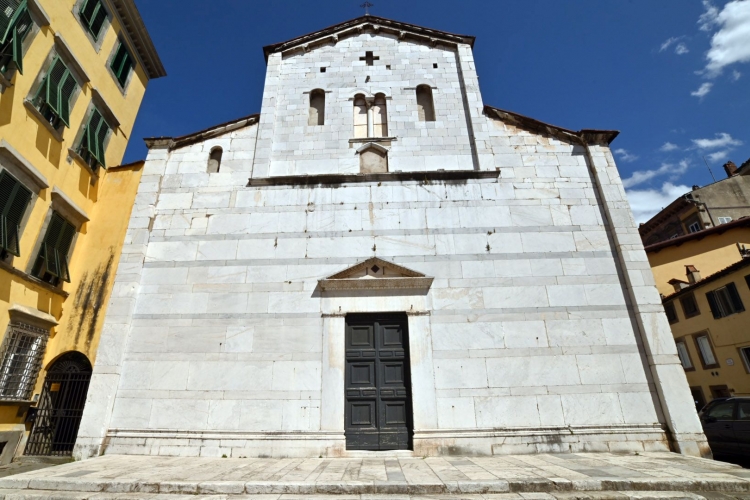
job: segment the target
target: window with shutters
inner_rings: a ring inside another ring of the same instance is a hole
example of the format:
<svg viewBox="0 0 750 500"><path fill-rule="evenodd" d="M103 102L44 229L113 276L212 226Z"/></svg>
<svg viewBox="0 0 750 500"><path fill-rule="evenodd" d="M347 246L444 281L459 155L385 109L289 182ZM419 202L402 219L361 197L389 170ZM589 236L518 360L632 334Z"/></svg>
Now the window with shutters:
<svg viewBox="0 0 750 500"><path fill-rule="evenodd" d="M675 307L673 302L668 302L663 304L666 315L668 320L670 324L678 322L678 318Z"/></svg>
<svg viewBox="0 0 750 500"><path fill-rule="evenodd" d="M95 41L99 40L108 19L108 15L103 4L103 0L84 0L81 4L78 12L80 20L91 35Z"/></svg>
<svg viewBox="0 0 750 500"><path fill-rule="evenodd" d="M721 318L744 311L744 306L734 283L729 283L725 286L706 293L707 299L714 318Z"/></svg>
<svg viewBox="0 0 750 500"><path fill-rule="evenodd" d="M94 171L100 166L106 168L105 155L105 142L110 131L110 129L100 111L94 107L85 126L80 142L76 149L78 153Z"/></svg>
<svg viewBox="0 0 750 500"><path fill-rule="evenodd" d="M0 370L0 400L13 400L28 401L31 397L41 366L49 331L35 326L17 322L12 322L9 327L2 344L0 357L1 361Z"/></svg>
<svg viewBox="0 0 750 500"><path fill-rule="evenodd" d="M32 270L32 274L40 279L56 286L62 281L70 282L68 266L68 256L73 239L76 233L76 228L57 213L53 211L47 230L40 246L39 252Z"/></svg>
<svg viewBox="0 0 750 500"><path fill-rule="evenodd" d="M680 302L686 319L699 315L700 313L694 294L690 293L680 298Z"/></svg>
<svg viewBox="0 0 750 500"><path fill-rule="evenodd" d="M110 64L110 68L120 86L124 89L128 81L130 75L134 67L134 61L131 55L122 41L121 40Z"/></svg>
<svg viewBox="0 0 750 500"><path fill-rule="evenodd" d="M78 85L72 73L59 56L55 55L43 80L32 102L46 120L55 128L65 125L69 127L71 102L74 93L78 89Z"/></svg>
<svg viewBox="0 0 750 500"><path fill-rule="evenodd" d="M0 72L5 72L13 67L17 68L19 73L23 74L23 41L30 31L33 26L33 22L28 9L26 0L0 0Z"/></svg>
<svg viewBox="0 0 750 500"><path fill-rule="evenodd" d="M694 337L696 346L704 369L709 369L719 367L710 339L707 333L697 335Z"/></svg>
<svg viewBox="0 0 750 500"><path fill-rule="evenodd" d="M8 254L20 256L20 226L25 213L31 199L31 192L16 179L10 175L7 171L1 171L0 177L0 251L2 258L6 258Z"/></svg>

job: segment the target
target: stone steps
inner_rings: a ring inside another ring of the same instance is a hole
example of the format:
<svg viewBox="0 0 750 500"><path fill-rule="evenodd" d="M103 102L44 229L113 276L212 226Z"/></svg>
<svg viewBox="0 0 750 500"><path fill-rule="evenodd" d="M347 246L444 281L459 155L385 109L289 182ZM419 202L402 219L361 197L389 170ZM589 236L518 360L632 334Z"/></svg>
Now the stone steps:
<svg viewBox="0 0 750 500"><path fill-rule="evenodd" d="M467 494L414 495L392 494L383 495L375 494L361 494L333 495L263 494L251 495L239 494L187 495L160 493L119 493L35 490L0 490L0 500L168 500L200 498L202 500L374 500L611 500L750 500L750 493L693 492L671 491L597 491L513 493Z"/></svg>
<svg viewBox="0 0 750 500"><path fill-rule="evenodd" d="M585 496L593 493L602 494L624 492L692 492L700 494L707 492L742 494L750 498L750 481L742 479L713 479L704 477L699 480L679 478L667 479L554 480L532 479L477 481L447 481L439 483L411 483L396 481L381 482L375 481L296 482L292 481L154 481L103 479L90 479L71 477L44 477L28 478L17 476L0 479L0 487L17 495L31 494L42 495L45 491L54 496L64 492L73 494L75 498L100 493L117 495L124 494L170 497L174 495L227 495L232 496L257 495L278 495L329 496L340 499L344 496L385 495L417 496L422 495L479 495L513 493L525 495L533 493L565 494L570 497Z"/></svg>

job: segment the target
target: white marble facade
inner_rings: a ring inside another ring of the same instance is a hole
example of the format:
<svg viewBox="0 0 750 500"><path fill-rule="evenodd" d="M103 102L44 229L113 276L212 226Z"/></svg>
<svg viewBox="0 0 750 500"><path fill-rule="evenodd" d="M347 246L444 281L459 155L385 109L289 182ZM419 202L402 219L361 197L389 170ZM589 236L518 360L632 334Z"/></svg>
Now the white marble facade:
<svg viewBox="0 0 750 500"><path fill-rule="evenodd" d="M260 114L190 136L149 141L150 149L119 266L75 453L79 459L105 453L224 456L346 456L344 433L344 323L347 312L404 311L409 316L415 455L528 453L554 451L644 451L673 449L690 455L709 453L609 146L616 133L601 131L567 131L482 105L470 39L368 16L268 49L268 70ZM374 256L434 279L418 287L322 287L320 280ZM353 141L355 95L386 97L388 138ZM360 177L357 149L369 141L387 149L389 173ZM436 121L420 121L414 89L424 83L432 88ZM310 91L325 91L325 124L308 125ZM223 151L219 173L206 173L210 152L219 145ZM362 59L369 50L376 58L371 67Z"/></svg>

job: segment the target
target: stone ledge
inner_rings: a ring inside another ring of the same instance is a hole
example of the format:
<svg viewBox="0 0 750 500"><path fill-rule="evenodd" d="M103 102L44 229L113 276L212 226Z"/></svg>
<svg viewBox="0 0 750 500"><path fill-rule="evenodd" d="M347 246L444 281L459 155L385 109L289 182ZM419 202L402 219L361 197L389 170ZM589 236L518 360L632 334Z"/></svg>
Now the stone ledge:
<svg viewBox="0 0 750 500"><path fill-rule="evenodd" d="M458 170L437 170L431 171L395 172L366 174L338 174L300 175L278 176L258 178L250 178L246 187L265 186L298 186L321 185L333 185L353 183L380 182L423 181L427 182L440 181L461 181L475 179L499 178L500 171Z"/></svg>

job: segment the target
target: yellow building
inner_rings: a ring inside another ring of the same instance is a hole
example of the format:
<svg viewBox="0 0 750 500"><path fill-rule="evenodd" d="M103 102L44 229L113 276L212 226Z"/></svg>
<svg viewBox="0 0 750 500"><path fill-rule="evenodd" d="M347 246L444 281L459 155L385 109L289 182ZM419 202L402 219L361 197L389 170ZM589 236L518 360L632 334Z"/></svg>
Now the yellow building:
<svg viewBox="0 0 750 500"><path fill-rule="evenodd" d="M144 163L116 166L121 162L149 80L166 75L133 0L0 0L0 253L0 464L21 453L40 455L67 455L72 450L115 272Z"/></svg>
<svg viewBox="0 0 750 500"><path fill-rule="evenodd" d="M750 218L742 218L732 222L646 247L648 257L677 346L678 352L697 406L701 406L717 397L750 395L750 289Z"/></svg>

